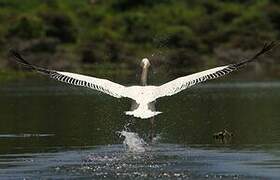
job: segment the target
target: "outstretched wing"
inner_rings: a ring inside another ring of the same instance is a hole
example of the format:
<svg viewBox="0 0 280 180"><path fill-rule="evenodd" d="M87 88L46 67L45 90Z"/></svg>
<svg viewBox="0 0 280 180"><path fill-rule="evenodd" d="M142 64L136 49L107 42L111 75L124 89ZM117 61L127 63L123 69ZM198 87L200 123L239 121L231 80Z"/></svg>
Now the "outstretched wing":
<svg viewBox="0 0 280 180"><path fill-rule="evenodd" d="M10 53L14 56L16 61L36 71L49 76L51 78L55 79L59 81L78 86L90 88L107 94L117 98L120 98L125 96L125 89L126 87L116 83L109 81L109 80L92 77L73 73L68 72L64 72L46 69L45 68L41 68L31 64L24 59L20 54L13 50L10 50Z"/></svg>
<svg viewBox="0 0 280 180"><path fill-rule="evenodd" d="M165 96L170 96L175 94L183 90L199 83L203 82L207 80L214 79L223 76L232 72L255 60L256 59L261 55L272 49L276 44L275 42L272 42L268 44L265 44L262 50L261 50L251 58L250 59L239 62L239 63L222 66L211 69L193 74L187 76L181 77L162 85L157 88L155 94L155 99L158 98Z"/></svg>

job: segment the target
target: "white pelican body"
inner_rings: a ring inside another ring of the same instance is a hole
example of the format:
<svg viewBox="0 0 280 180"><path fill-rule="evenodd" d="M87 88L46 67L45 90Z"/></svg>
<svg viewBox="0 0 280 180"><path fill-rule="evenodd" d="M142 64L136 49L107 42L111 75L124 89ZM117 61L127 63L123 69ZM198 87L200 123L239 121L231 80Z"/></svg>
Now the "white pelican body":
<svg viewBox="0 0 280 180"><path fill-rule="evenodd" d="M162 112L152 111L149 106L149 105L156 100L156 96L157 88L156 86L130 86L132 87L127 87L127 97L131 97L137 104L137 109L135 109L132 111L126 111L125 114L127 115L131 115L138 118L147 119L152 117L161 113Z"/></svg>
<svg viewBox="0 0 280 180"><path fill-rule="evenodd" d="M141 77L141 86L132 86L128 87L112 82L108 80L87 76L74 73L57 71L38 67L31 64L26 61L15 51L11 51L11 52L19 63L23 64L38 72L42 73L49 76L51 78L67 83L74 85L79 86L90 88L107 94L117 98L121 98L124 97L132 99L136 103L131 111L126 111L125 114L133 116L138 118L147 119L157 115L161 113L156 111L152 107L157 99L166 96L170 96L175 94L183 90L201 82L208 80L217 78L225 75L232 72L257 59L260 55L265 53L271 49L276 45L273 41L272 43L264 45L263 49L251 58L247 60L242 61L238 63L218 67L207 70L193 74L181 77L160 86L147 86L147 79L148 69L150 65L149 59L145 58L141 61L141 65L143 69Z"/></svg>

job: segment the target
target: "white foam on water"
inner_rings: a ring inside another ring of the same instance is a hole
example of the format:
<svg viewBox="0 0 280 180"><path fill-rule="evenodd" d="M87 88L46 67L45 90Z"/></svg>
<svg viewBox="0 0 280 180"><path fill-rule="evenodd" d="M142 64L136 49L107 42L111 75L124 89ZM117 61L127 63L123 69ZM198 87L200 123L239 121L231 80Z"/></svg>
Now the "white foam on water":
<svg viewBox="0 0 280 180"><path fill-rule="evenodd" d="M158 143L162 138L160 134L157 134L156 136L152 138L152 142L154 143Z"/></svg>
<svg viewBox="0 0 280 180"><path fill-rule="evenodd" d="M125 138L123 142L124 146L126 147L128 151L133 152L142 153L140 152L145 152L147 149L147 143L141 138L140 138L138 134L133 132L129 132L124 130L118 133Z"/></svg>

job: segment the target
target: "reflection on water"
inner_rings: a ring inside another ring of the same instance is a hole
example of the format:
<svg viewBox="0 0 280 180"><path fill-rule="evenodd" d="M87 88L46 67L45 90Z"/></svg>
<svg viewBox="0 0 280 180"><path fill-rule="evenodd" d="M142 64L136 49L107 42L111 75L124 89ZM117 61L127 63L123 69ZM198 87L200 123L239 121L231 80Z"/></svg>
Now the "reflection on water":
<svg viewBox="0 0 280 180"><path fill-rule="evenodd" d="M30 134L24 133L22 134L0 134L0 138L20 138L35 137L43 137L54 136L54 134Z"/></svg>
<svg viewBox="0 0 280 180"><path fill-rule="evenodd" d="M217 84L206 84L188 90L175 96L157 100L157 110L164 112L155 119L155 134L160 134L155 141L147 144L143 139L148 139L150 128L149 121L141 120L135 121L132 132L123 129L130 120L123 112L130 108L130 101L126 99L117 99L85 89L71 87L50 81L52 83L38 82L25 82L0 86L0 176L4 178L34 178L43 177L52 179L57 178L84 178L88 177L95 178L113 177L128 178L188 178L232 179L236 178L245 179L278 179L280 175L280 111L280 82L267 83L261 82ZM225 144L215 141L213 134L227 128L234 135L229 143ZM126 148L122 145L124 141Z"/></svg>
<svg viewBox="0 0 280 180"><path fill-rule="evenodd" d="M189 147L171 144L157 144L151 145L149 150L144 153L133 153L125 151L122 145L113 145L89 147L78 148L68 147L67 150L55 149L48 149L48 152L17 154L8 154L0 155L0 172L2 178L48 178L52 179L57 178L84 178L89 177L94 178L106 178L110 179L115 178L136 178L140 179L145 178L182 178L199 179L203 178L218 179L279 179L280 157L274 154L274 150L270 150L270 153L266 152L259 147L253 147L256 149L243 149L235 150L228 147L202 146Z"/></svg>

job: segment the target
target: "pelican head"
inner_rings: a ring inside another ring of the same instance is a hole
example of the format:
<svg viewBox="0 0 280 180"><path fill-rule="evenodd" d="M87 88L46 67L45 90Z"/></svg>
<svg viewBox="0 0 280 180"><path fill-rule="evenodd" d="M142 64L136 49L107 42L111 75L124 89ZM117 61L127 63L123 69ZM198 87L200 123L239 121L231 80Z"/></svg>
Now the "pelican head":
<svg viewBox="0 0 280 180"><path fill-rule="evenodd" d="M147 68L151 65L148 59L147 58L143 58L145 59L142 59L141 63L141 67L146 68Z"/></svg>
<svg viewBox="0 0 280 180"><path fill-rule="evenodd" d="M141 64L140 64L142 68L141 83L141 85L145 86L146 84L147 86L147 81L148 67L151 65L148 59L147 58L143 58L145 59L142 59Z"/></svg>

